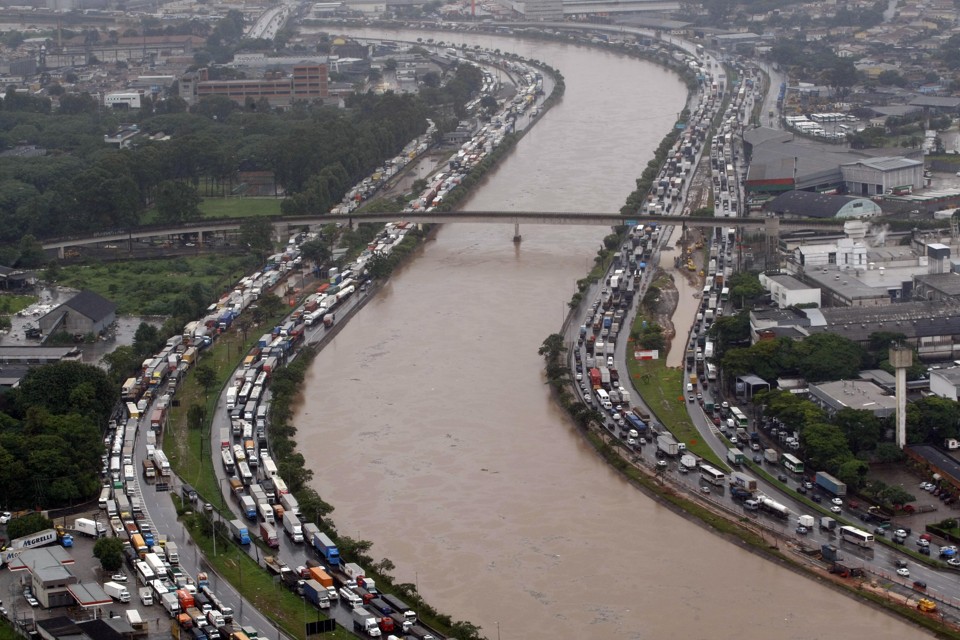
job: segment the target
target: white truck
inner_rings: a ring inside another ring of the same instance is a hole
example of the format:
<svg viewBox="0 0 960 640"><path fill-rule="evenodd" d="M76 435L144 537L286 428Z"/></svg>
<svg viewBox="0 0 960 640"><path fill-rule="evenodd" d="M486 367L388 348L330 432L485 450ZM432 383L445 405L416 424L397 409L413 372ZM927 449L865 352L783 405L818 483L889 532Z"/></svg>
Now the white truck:
<svg viewBox="0 0 960 640"><path fill-rule="evenodd" d="M91 519L83 518L77 518L74 522L74 530L91 537L98 538L106 534L106 528L103 524Z"/></svg>
<svg viewBox="0 0 960 640"><path fill-rule="evenodd" d="M358 632L364 632L370 637L381 637L381 631L378 625L376 617L362 606L353 607L352 615L354 630Z"/></svg>
<svg viewBox="0 0 960 640"><path fill-rule="evenodd" d="M302 526L296 514L286 511L285 510L282 520L284 530L294 543L303 543L304 541L302 529Z"/></svg>
<svg viewBox="0 0 960 640"><path fill-rule="evenodd" d="M152 606L154 601L152 589L148 587L143 587L139 589L139 596L142 604L146 606Z"/></svg>
<svg viewBox="0 0 960 640"><path fill-rule="evenodd" d="M122 603L126 603L130 602L131 597L126 587L119 583L113 581L104 583L104 592L108 595Z"/></svg>
<svg viewBox="0 0 960 640"><path fill-rule="evenodd" d="M164 550L166 557L167 561L172 565L179 565L179 559L178 548L175 542L171 541L167 541L165 545Z"/></svg>

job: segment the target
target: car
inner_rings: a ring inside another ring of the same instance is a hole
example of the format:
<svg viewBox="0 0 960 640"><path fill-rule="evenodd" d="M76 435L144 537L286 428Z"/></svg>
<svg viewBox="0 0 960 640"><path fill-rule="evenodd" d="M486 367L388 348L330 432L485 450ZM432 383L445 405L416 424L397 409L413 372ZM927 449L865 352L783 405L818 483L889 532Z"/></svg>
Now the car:
<svg viewBox="0 0 960 640"><path fill-rule="evenodd" d="M812 490L814 487L813 483L806 481L805 483L804 481L804 485L808 490Z"/></svg>
<svg viewBox="0 0 960 640"><path fill-rule="evenodd" d="M952 567L960 567L960 557L958 557L954 556L947 560L947 564Z"/></svg>
<svg viewBox="0 0 960 640"><path fill-rule="evenodd" d="M941 547L939 552L941 556L956 556L958 552L958 547L953 545L947 545Z"/></svg>
<svg viewBox="0 0 960 640"><path fill-rule="evenodd" d="M884 537L886 536L886 529L885 529L881 527L876 527L873 531L874 535Z"/></svg>
<svg viewBox="0 0 960 640"><path fill-rule="evenodd" d="M581 373L577 373L575 377L576 380L578 381L582 381L583 379L583 374Z"/></svg>
<svg viewBox="0 0 960 640"><path fill-rule="evenodd" d="M609 367L613 367L614 365L614 360L612 356L608 356L607 361L607 366Z"/></svg>
<svg viewBox="0 0 960 640"><path fill-rule="evenodd" d="M831 503L834 505L841 506L843 505L843 501L840 497L836 497L831 499Z"/></svg>
<svg viewBox="0 0 960 640"><path fill-rule="evenodd" d="M896 572L898 576L905 577L909 577L910 575L909 569L906 567L900 567L902 568L898 568Z"/></svg>
<svg viewBox="0 0 960 640"><path fill-rule="evenodd" d="M762 464L764 458L760 455L754 455L753 458L753 462L757 464Z"/></svg>
<svg viewBox="0 0 960 640"><path fill-rule="evenodd" d="M638 441L634 438L628 437L627 441L627 445L631 447L634 447L638 445Z"/></svg>
<svg viewBox="0 0 960 640"><path fill-rule="evenodd" d="M922 538L918 538L916 542L919 547L929 547L931 543L927 540Z"/></svg>
<svg viewBox="0 0 960 640"><path fill-rule="evenodd" d="M830 507L830 511L836 514L838 514L842 513L842 509L839 505L834 505Z"/></svg>
<svg viewBox="0 0 960 640"><path fill-rule="evenodd" d="M38 607L40 603L37 599L31 596L29 597L25 597L26 600L29 605L34 608Z"/></svg>
<svg viewBox="0 0 960 640"><path fill-rule="evenodd" d="M589 405L593 403L593 399L591 395L590 396L589 394L584 397L584 402L585 402Z"/></svg>
<svg viewBox="0 0 960 640"><path fill-rule="evenodd" d="M127 582L128 579L126 575L122 573L118 573L111 576L111 580L115 582Z"/></svg>
<svg viewBox="0 0 960 640"><path fill-rule="evenodd" d="M12 518L12 514L8 511L4 511L0 517L0 524L4 525L9 523Z"/></svg>
<svg viewBox="0 0 960 640"><path fill-rule="evenodd" d="M787 476L783 474L779 474L777 477L777 480L785 484L788 480Z"/></svg>
<svg viewBox="0 0 960 640"><path fill-rule="evenodd" d="M751 450L755 451L760 451L761 448L759 444L755 442L751 442Z"/></svg>
<svg viewBox="0 0 960 640"><path fill-rule="evenodd" d="M704 485L700 487L701 492L705 494L709 494L710 493L710 489L709 487Z"/></svg>
<svg viewBox="0 0 960 640"><path fill-rule="evenodd" d="M703 395L702 393L698 393L697 392L696 397L698 401L702 401L703 399Z"/></svg>
<svg viewBox="0 0 960 640"><path fill-rule="evenodd" d="M805 494L808 492L807 491L806 487L802 484L798 484L796 491L801 494Z"/></svg>
<svg viewBox="0 0 960 640"><path fill-rule="evenodd" d="M730 436L729 440L731 444L736 445L737 445L738 441L738 440L737 436Z"/></svg>
<svg viewBox="0 0 960 640"><path fill-rule="evenodd" d="M895 530L894 535L897 537L905 538L909 535L907 531L902 528Z"/></svg>
<svg viewBox="0 0 960 640"><path fill-rule="evenodd" d="M688 402L692 403L695 402L695 396L692 394L688 394L687 398Z"/></svg>
<svg viewBox="0 0 960 640"><path fill-rule="evenodd" d="M918 552L922 555L930 556L931 552L930 548L931 547L927 546L926 547L922 547L918 548Z"/></svg>
<svg viewBox="0 0 960 640"><path fill-rule="evenodd" d="M809 532L808 531L807 527L801 525L796 528L796 533L800 535L805 535Z"/></svg>
<svg viewBox="0 0 960 640"><path fill-rule="evenodd" d="M822 498L820 495L815 493L811 495L811 499L816 503L818 504L822 502Z"/></svg>

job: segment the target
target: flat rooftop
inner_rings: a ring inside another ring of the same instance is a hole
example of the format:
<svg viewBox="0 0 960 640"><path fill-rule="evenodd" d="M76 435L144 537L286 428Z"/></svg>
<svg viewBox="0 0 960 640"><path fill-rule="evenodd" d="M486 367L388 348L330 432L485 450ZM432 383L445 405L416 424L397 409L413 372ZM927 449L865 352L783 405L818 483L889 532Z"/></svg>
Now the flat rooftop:
<svg viewBox="0 0 960 640"><path fill-rule="evenodd" d="M811 395L827 403L835 410L846 408L869 411L880 416L892 415L896 409L896 398L885 394L884 390L873 382L865 380L843 380L809 385Z"/></svg>

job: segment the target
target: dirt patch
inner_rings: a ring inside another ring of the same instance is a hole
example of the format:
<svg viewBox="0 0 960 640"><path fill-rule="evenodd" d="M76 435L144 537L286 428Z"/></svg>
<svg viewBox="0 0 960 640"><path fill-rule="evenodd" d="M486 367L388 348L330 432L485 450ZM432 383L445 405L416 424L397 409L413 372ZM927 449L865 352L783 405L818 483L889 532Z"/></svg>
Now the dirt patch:
<svg viewBox="0 0 960 640"><path fill-rule="evenodd" d="M658 267L654 275L652 286L656 286L660 292L656 301L650 305L644 306L644 313L649 319L662 327L665 345L665 353L660 356L664 359L677 332L671 319L678 305L679 293L670 274Z"/></svg>

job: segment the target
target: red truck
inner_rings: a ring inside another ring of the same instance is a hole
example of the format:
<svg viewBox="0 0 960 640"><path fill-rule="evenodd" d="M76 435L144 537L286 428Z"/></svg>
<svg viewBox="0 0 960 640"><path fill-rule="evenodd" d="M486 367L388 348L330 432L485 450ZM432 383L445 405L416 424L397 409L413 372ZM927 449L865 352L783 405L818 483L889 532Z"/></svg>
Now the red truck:
<svg viewBox="0 0 960 640"><path fill-rule="evenodd" d="M591 385L594 389L601 387L601 374L598 368L590 368L589 374Z"/></svg>

